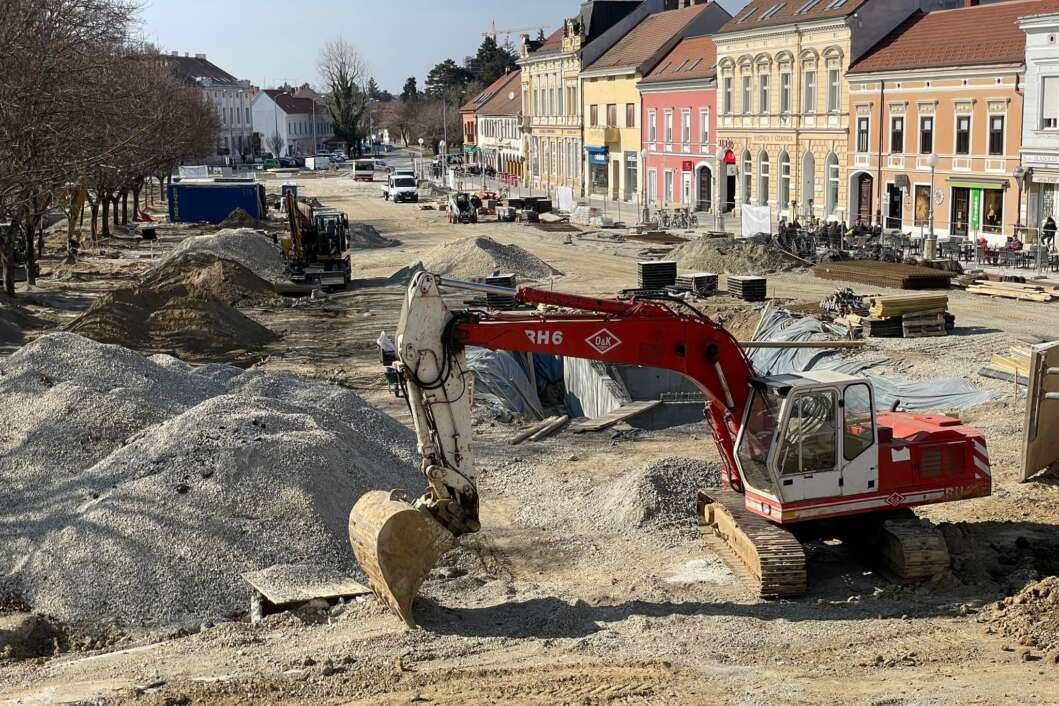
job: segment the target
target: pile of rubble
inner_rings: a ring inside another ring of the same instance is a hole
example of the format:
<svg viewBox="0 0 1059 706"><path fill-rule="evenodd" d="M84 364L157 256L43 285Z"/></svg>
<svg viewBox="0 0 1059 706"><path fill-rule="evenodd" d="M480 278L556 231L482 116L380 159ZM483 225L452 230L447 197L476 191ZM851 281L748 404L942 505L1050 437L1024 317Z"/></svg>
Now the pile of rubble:
<svg viewBox="0 0 1059 706"><path fill-rule="evenodd" d="M1042 652L1049 656L1053 663L1059 663L1059 576L1050 576L1028 586L1016 595L1005 598L983 612L980 621L985 623L987 633L998 634L1009 639L1019 647Z"/></svg>
<svg viewBox="0 0 1059 706"><path fill-rule="evenodd" d="M347 513L358 495L370 489L417 487L413 433L348 390L292 376L265 374L217 364L194 368L166 355L147 358L125 348L103 345L66 332L43 336L0 363L0 454L5 460L0 503L5 509L0 521L0 595L13 596L40 612L68 621L112 621L119 624L176 625L228 616L246 611L251 592L239 575L278 564L312 563L357 576L347 537Z"/></svg>

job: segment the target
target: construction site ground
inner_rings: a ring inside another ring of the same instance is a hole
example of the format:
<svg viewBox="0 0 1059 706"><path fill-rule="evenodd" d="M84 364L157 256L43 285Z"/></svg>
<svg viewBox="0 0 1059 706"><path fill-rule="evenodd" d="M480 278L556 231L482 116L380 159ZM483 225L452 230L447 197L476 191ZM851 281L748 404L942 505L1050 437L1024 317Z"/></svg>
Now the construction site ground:
<svg viewBox="0 0 1059 706"><path fill-rule="evenodd" d="M68 648L46 657L0 660L0 704L88 703L185 704L846 704L897 705L1058 703L1059 653L1005 637L991 623L992 604L1059 570L1059 483L1052 479L1018 483L1024 401L1009 384L977 375L992 353L1018 343L1020 336L1056 338L1059 305L994 299L952 290L948 307L958 322L954 335L940 338L870 340L864 354L889 356L881 371L908 379L967 378L1004 396L960 415L985 433L993 468L994 492L990 498L932 506L919 513L942 525L954 557L953 573L929 584L898 585L861 548L826 537L808 537L809 591L794 600L761 601L723 559L724 549L694 526L692 506L680 523L614 522L603 516L613 505L601 490L662 457L719 458L703 423L648 433L625 427L575 436L568 432L512 448L506 441L520 428L481 417L477 429L483 529L443 561L421 591L411 632L372 596L327 610L272 614L253 626L247 619L160 629L92 625L64 626ZM442 242L478 235L522 247L565 274L540 286L607 297L636 284L636 264L645 243L615 242L608 232L556 233L521 224L450 225L442 212L383 201L379 184L357 184L347 177L298 177L301 192L347 212L351 221L369 223L400 246L354 251L354 287L325 296L238 308L280 336L259 357L259 369L297 373L346 386L406 424L404 402L389 396L374 344L381 331L394 332L404 288L381 283ZM35 314L57 325L72 319L104 291L137 282L149 266L186 236L209 231L201 227L165 226L156 241L112 240L86 251L77 266L61 266L60 239L51 240L43 271L63 270L18 298ZM769 296L799 306L817 303L837 286L799 270L769 276ZM762 307L719 296L702 305L741 338L750 337ZM0 630L21 618L17 604L0 613Z"/></svg>

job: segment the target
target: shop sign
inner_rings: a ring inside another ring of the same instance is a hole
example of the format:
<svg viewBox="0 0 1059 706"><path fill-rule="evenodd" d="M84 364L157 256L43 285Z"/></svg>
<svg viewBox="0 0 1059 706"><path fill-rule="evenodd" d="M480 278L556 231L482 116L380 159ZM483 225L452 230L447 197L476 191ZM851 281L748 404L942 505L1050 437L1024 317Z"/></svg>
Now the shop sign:
<svg viewBox="0 0 1059 706"><path fill-rule="evenodd" d="M981 211L982 189L970 189L970 203L969 226L972 231L976 231L980 230L981 220Z"/></svg>
<svg viewBox="0 0 1059 706"><path fill-rule="evenodd" d="M686 172L693 171L693 161L689 160L684 160L682 163L682 170Z"/></svg>

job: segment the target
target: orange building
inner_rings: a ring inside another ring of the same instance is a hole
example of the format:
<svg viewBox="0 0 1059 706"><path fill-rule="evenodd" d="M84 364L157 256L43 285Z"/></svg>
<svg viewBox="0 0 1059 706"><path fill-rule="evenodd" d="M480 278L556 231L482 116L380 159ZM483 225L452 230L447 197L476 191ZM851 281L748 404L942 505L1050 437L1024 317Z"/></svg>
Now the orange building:
<svg viewBox="0 0 1059 706"><path fill-rule="evenodd" d="M915 14L851 66L846 75L850 89L850 135L847 155L849 222L878 223L918 235L929 233L932 203L934 232L939 236L984 237L993 242L1004 242L1021 221L1019 185L1014 175L1019 167L1022 133L1025 36L1016 23L1019 17L1046 6L1059 8L1059 0L1014 0L1003 3Z"/></svg>

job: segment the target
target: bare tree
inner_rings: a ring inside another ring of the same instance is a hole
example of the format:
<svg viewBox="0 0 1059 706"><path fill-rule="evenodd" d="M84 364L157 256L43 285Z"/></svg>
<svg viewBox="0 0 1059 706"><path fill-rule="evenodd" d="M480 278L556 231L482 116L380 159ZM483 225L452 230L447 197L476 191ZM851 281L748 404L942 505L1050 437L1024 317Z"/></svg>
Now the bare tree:
<svg viewBox="0 0 1059 706"><path fill-rule="evenodd" d="M320 54L319 67L322 81L326 88L325 102L328 108L336 138L346 141L358 157L360 153L361 124L368 108L369 97L366 85L367 75L367 66L353 45L340 37L325 45Z"/></svg>
<svg viewBox="0 0 1059 706"><path fill-rule="evenodd" d="M283 137L277 130L267 137L266 144L272 153L274 157L279 157L282 153L286 145Z"/></svg>

